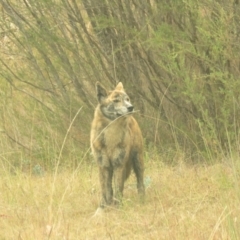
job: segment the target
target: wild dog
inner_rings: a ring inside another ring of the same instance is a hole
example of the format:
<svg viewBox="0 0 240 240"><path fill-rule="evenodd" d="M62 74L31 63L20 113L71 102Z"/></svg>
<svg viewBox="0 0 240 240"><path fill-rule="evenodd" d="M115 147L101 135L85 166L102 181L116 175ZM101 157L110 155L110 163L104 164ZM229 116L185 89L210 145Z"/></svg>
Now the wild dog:
<svg viewBox="0 0 240 240"><path fill-rule="evenodd" d="M145 189L143 179L144 172L143 151L143 140L141 131L137 122L132 115L134 108L130 101L129 97L124 90L123 85L120 81L114 90L109 92L98 82L96 84L96 89L98 104L95 110L94 117L92 122L90 142L91 142L91 149L99 168L99 176L102 194L100 206L102 208L113 203L113 194L112 179L114 179L115 192L114 199L117 199L117 202L121 202L124 186L124 182L129 176L133 167L137 180L137 189L141 197L144 197Z"/></svg>

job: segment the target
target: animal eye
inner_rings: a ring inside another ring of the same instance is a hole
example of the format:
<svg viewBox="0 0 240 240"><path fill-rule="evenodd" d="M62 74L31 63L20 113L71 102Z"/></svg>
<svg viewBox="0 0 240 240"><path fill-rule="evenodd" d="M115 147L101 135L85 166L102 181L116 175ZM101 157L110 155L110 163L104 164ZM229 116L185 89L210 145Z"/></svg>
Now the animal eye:
<svg viewBox="0 0 240 240"><path fill-rule="evenodd" d="M129 98L125 98L127 99L125 100L129 102L131 100Z"/></svg>
<svg viewBox="0 0 240 240"><path fill-rule="evenodd" d="M115 99L114 98L113 102L117 103L121 101L119 99Z"/></svg>

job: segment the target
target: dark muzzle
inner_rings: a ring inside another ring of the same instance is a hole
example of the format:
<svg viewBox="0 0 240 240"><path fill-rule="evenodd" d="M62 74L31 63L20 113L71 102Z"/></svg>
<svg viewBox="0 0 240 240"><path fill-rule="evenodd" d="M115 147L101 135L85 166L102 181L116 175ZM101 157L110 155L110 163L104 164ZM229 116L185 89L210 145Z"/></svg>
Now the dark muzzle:
<svg viewBox="0 0 240 240"><path fill-rule="evenodd" d="M134 108L133 106L130 106L126 109L128 109L128 112L132 112Z"/></svg>

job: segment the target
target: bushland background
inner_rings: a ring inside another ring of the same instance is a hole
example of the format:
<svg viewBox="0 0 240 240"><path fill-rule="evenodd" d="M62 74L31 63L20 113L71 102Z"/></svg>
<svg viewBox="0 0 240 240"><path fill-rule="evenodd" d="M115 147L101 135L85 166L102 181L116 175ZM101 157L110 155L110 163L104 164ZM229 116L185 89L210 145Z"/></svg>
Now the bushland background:
<svg viewBox="0 0 240 240"><path fill-rule="evenodd" d="M0 143L1 182L0 220L5 227L0 232L3 239L34 239L97 239L131 239L135 238L162 239L240 239L239 224L239 179L240 69L240 6L238 1L148 0L130 1L112 0L29 0L13 1L1 0L0 5ZM133 209L137 200L131 200L135 194L130 185L125 208L108 213L94 228L86 221L97 206L99 191L96 168L89 150L89 132L94 109L97 103L94 84L98 81L111 90L121 80L138 113L136 117L144 135L148 193L149 197L146 206L139 206L139 212Z"/></svg>

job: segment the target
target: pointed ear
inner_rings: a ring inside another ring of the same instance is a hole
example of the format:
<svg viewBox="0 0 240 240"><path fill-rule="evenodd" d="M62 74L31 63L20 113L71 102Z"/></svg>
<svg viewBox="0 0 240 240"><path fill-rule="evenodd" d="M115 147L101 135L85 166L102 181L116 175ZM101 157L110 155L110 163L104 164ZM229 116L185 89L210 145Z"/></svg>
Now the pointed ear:
<svg viewBox="0 0 240 240"><path fill-rule="evenodd" d="M122 82L119 82L116 87L115 90L122 91L123 89L124 91L123 86Z"/></svg>
<svg viewBox="0 0 240 240"><path fill-rule="evenodd" d="M107 97L107 92L105 88L98 82L96 82L96 88L97 98L99 103L105 98Z"/></svg>

